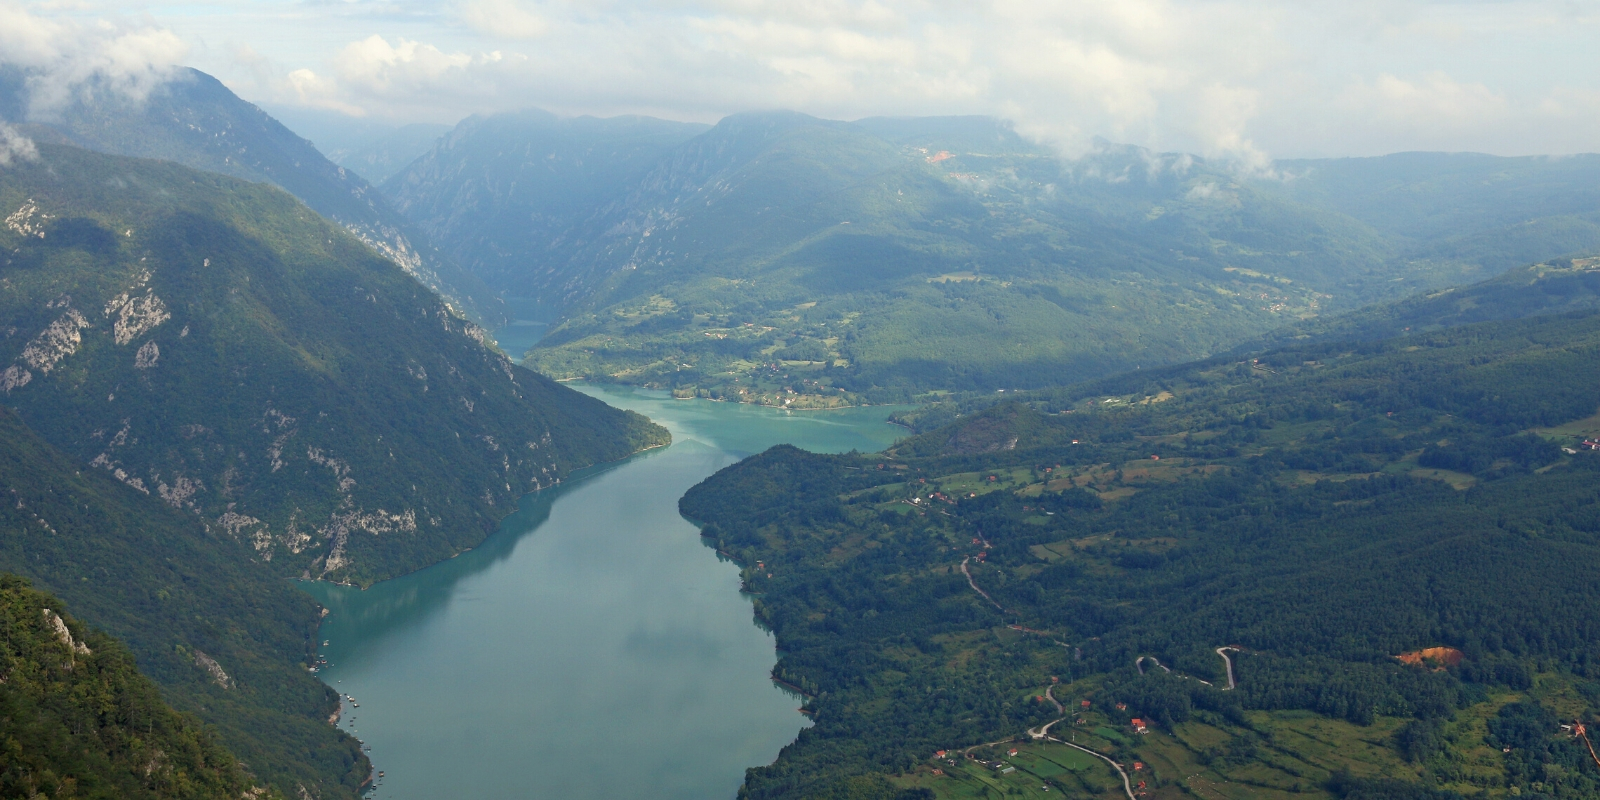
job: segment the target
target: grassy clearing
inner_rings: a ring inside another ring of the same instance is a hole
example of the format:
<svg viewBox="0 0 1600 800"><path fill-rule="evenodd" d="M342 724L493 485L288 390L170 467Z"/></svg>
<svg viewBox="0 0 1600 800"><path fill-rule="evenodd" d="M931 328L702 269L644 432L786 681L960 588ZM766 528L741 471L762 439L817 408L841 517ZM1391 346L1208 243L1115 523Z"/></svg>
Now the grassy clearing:
<svg viewBox="0 0 1600 800"><path fill-rule="evenodd" d="M1035 480L1035 470L1021 467L979 472L959 473L943 476L927 484L938 488L936 490L952 496L964 497L970 494L982 495L994 491L1005 489L1014 491L1026 487Z"/></svg>
<svg viewBox="0 0 1600 800"><path fill-rule="evenodd" d="M1553 439L1566 440L1577 438L1592 438L1600 436L1600 413L1591 416L1550 427L1533 429L1534 433Z"/></svg>
<svg viewBox="0 0 1600 800"><path fill-rule="evenodd" d="M1373 472L1347 473L1329 473L1307 470L1286 470L1277 477L1279 483L1290 486L1308 486L1322 481L1343 482L1354 480L1363 480L1371 478L1379 473Z"/></svg>
<svg viewBox="0 0 1600 800"><path fill-rule="evenodd" d="M1027 741L973 749L970 758L959 752L951 752L943 759L933 759L924 767L911 774L898 777L895 782L908 788L922 786L933 790L938 797L966 800L973 798L1101 798L1124 797L1120 779L1107 763L1068 746L1042 741Z"/></svg>
<svg viewBox="0 0 1600 800"><path fill-rule="evenodd" d="M1465 473L1448 470L1422 467L1418 467L1408 471L1410 476L1426 479L1440 481L1459 491L1463 491L1477 485L1479 481L1475 476Z"/></svg>

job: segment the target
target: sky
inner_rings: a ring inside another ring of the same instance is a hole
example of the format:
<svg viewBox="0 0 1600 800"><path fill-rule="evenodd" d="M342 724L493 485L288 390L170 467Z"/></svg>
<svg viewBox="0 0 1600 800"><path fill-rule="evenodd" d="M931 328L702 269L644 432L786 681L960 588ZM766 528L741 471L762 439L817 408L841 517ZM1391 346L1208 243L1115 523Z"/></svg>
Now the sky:
<svg viewBox="0 0 1600 800"><path fill-rule="evenodd" d="M1600 152L1600 2L1422 1L1266 2L1255 0L1084 0L1078 2L830 0L445 0L200 0L149 5L101 0L0 1L0 58L49 74L34 103L58 102L90 75L106 76L132 96L147 91L176 63L211 72L244 98L290 117L348 122L355 131L419 121L451 124L470 114L539 107L561 114L637 114L709 122L739 111L787 108L837 120L879 115L984 114L1010 119L1020 131L1074 155L1100 139L1259 164L1278 158L1375 155L1410 150L1472 151L1513 155Z"/></svg>

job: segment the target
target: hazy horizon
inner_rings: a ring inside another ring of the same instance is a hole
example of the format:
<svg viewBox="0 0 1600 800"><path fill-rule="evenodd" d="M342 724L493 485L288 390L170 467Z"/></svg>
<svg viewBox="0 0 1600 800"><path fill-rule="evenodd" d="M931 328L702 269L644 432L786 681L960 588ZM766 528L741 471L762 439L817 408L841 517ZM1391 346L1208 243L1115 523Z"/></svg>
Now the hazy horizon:
<svg viewBox="0 0 1600 800"><path fill-rule="evenodd" d="M215 75L241 96L291 120L375 131L415 122L451 124L472 114L538 107L563 115L639 114L708 124L735 112L783 108L823 117L986 115L1012 120L1023 134L1076 155L1098 137L1164 151L1182 151L1258 164L1274 159L1374 155L1408 151L1482 152L1498 155L1567 154L1600 151L1600 78L1586 65L1600 13L1572 4L1535 2L1357 3L1326 10L1259 2L1094 2L1067 8L1003 1L968 6L927 2L706 0L665 3L475 0L447 3L382 0L323 3L222 0L155 6L55 1L0 4L0 60L45 71L46 103L69 93L88 76L101 75L136 96L178 63Z"/></svg>

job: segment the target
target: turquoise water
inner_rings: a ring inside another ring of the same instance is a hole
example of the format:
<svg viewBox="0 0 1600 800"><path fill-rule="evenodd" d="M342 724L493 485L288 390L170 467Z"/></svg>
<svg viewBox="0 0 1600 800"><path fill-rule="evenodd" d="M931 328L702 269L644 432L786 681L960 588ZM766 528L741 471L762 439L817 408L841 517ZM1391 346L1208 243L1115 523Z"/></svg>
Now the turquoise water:
<svg viewBox="0 0 1600 800"><path fill-rule="evenodd" d="M521 362L525 353L544 336L552 322L558 318L558 314L532 298L520 297L504 297L505 312L509 320L508 324L494 331L493 335L503 352L517 362Z"/></svg>
<svg viewBox="0 0 1600 800"><path fill-rule="evenodd" d="M773 639L753 623L748 599L739 593L738 569L700 542L696 529L677 514L676 501L690 486L744 456L784 442L819 451L879 450L903 432L885 421L890 407L798 413L707 401L675 401L660 392L578 385L578 390L648 415L673 431L674 445L576 476L557 489L531 495L484 545L440 565L363 590L318 583L301 584L331 610L321 630L329 665L322 677L348 696L341 725L368 744L375 769L385 771L375 798L659 798L733 798L747 767L769 763L806 723L795 698L768 680L775 656Z"/></svg>

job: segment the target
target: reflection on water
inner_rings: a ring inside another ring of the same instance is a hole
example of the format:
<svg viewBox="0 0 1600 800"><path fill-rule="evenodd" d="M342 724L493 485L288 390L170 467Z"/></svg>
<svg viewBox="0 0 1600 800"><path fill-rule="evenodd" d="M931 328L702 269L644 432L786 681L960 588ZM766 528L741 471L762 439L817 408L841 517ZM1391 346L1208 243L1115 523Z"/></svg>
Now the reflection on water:
<svg viewBox="0 0 1600 800"><path fill-rule="evenodd" d="M524 495L519 502L519 510L503 521L497 534L489 537L477 548L425 570L427 580L419 580L421 574L381 583L364 592L317 582L301 582L301 587L313 593L339 622L339 627L359 630L363 637L378 636L388 629L414 623L430 612L440 610L459 580L480 572L509 557L517 542L516 532L530 532L548 519L552 502L584 478L616 464L577 472L565 485L547 491Z"/></svg>
<svg viewBox="0 0 1600 800"><path fill-rule="evenodd" d="M676 512L676 500L694 483L743 456L781 442L827 451L878 450L898 436L885 408L799 413L701 401L673 401L662 393L578 385L582 391L646 414L673 430L675 445L576 475L558 488L529 496L484 545L447 562L364 591L318 583L302 584L331 610L322 631L330 666L322 676L361 705L347 703L343 725L371 746L375 767L387 773L376 797L732 798L748 766L768 763L805 723L795 700L768 680L775 656L771 637L753 624L748 600L738 593L737 567L718 558Z"/></svg>

